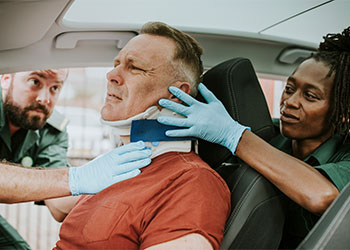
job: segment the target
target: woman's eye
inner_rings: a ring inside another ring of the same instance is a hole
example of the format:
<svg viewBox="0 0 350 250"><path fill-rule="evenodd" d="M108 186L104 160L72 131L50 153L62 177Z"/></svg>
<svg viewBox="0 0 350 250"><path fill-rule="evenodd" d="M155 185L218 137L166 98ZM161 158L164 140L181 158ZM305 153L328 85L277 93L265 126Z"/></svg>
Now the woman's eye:
<svg viewBox="0 0 350 250"><path fill-rule="evenodd" d="M313 93L307 92L305 94L306 98L310 99L311 100L318 100L319 98L315 95Z"/></svg>
<svg viewBox="0 0 350 250"><path fill-rule="evenodd" d="M292 87L287 85L285 88L285 92L288 94L294 93L293 92L293 88Z"/></svg>

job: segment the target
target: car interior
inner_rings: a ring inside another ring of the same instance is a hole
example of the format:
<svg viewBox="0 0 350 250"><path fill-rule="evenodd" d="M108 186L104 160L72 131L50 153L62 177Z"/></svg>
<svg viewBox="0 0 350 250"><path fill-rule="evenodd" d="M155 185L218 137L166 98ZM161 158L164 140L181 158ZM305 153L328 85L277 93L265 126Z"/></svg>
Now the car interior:
<svg viewBox="0 0 350 250"><path fill-rule="evenodd" d="M0 74L49 68L100 67L112 66L113 59L128 41L137 35L143 23L157 20L162 21L188 33L198 40L204 50L203 61L206 71L203 77L203 82L223 103L230 115L265 140L269 141L275 133L266 99L258 78L265 77L272 79L284 80L297 66L300 61L315 51L323 35L332 32L339 32L350 24L350 1L342 0L279 1L273 0L199 1L180 0L173 3L159 0L145 1L97 0L13 0L0 2ZM199 155L224 178L231 192L231 214L226 224L222 249L277 249L281 239L285 216L284 203L285 196L262 176L221 146L203 141L199 141ZM350 243L347 230L350 226L350 185L348 185L325 213L303 242L299 245L298 249L343 249L350 248Z"/></svg>
<svg viewBox="0 0 350 250"><path fill-rule="evenodd" d="M297 249L343 249L347 248L350 244L350 240L348 236L349 223L350 217L350 184L347 184L339 195L310 232L300 244Z"/></svg>
<svg viewBox="0 0 350 250"><path fill-rule="evenodd" d="M225 235L221 247L225 249L277 249L281 239L285 215L282 193L260 174L241 161L225 148L219 145L199 140L199 155L223 177L227 183L231 192L231 214L226 223ZM241 123L250 127L252 131L268 142L273 137L275 132L264 95L251 62L245 58L234 58L212 68L204 74L203 83L220 99L231 116Z"/></svg>

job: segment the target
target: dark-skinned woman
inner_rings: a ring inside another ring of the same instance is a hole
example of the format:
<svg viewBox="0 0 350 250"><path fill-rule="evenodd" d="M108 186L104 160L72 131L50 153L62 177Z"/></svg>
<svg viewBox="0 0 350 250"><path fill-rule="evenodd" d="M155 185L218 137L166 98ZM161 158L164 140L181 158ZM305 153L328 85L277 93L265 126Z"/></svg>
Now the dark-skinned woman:
<svg viewBox="0 0 350 250"><path fill-rule="evenodd" d="M290 198L288 216L282 241L281 248L295 248L311 229L318 219L326 210L346 184L350 182L350 144L348 140L350 121L350 26L340 34L328 34L320 45L317 52L301 63L288 79L280 100L280 118L276 124L280 129L280 135L272 139L270 144L262 140L248 129L231 118L220 101L203 84L199 84L198 89L208 103L201 103L180 90L173 87L168 88L172 93L189 106L177 104L168 100L161 99L158 104L179 113L187 117L182 119L178 118L159 117L158 121L164 124L188 128L186 129L167 131L167 136L192 136L225 146L234 154L268 179L286 195Z"/></svg>

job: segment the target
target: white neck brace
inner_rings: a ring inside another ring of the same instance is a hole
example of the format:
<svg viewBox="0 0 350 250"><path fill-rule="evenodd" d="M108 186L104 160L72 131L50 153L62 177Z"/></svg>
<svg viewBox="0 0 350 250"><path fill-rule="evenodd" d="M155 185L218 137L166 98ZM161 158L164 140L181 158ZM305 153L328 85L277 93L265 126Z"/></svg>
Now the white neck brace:
<svg viewBox="0 0 350 250"><path fill-rule="evenodd" d="M107 121L101 118L101 123L107 125L111 128L111 135L113 138L121 136L130 136L131 124L132 120L155 119L160 116L169 116L173 117L182 118L183 116L164 108L160 110L155 106L151 106L144 112L136 115L125 120L115 121ZM151 147L152 151L151 159L168 152L191 152L191 141L162 141L160 142L145 142L146 146Z"/></svg>

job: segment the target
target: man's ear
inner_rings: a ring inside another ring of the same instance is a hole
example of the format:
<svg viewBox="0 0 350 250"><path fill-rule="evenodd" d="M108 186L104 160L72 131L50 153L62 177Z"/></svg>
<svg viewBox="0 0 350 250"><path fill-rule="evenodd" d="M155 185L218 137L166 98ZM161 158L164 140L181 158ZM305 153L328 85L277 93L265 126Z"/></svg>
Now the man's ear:
<svg viewBox="0 0 350 250"><path fill-rule="evenodd" d="M176 82L173 86L174 86L180 89L184 92L188 94L190 94L191 90L191 86L190 83L186 82ZM177 97L172 94L171 93L170 100L171 100L178 103L182 103L182 101L177 98Z"/></svg>
<svg viewBox="0 0 350 250"><path fill-rule="evenodd" d="M12 75L10 74L4 74L2 75L1 76L1 88L3 92L7 91L9 89L12 78Z"/></svg>

